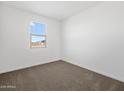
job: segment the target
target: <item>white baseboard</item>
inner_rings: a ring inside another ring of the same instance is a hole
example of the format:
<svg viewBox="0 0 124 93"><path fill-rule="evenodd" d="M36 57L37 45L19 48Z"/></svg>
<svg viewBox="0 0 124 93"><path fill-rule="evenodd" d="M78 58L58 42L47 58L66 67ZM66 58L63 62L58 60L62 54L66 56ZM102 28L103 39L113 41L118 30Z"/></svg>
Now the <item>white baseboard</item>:
<svg viewBox="0 0 124 93"><path fill-rule="evenodd" d="M54 62L60 60L60 58L52 60L48 61L45 61L41 63L42 62L36 62L39 64L35 64L27 65L22 67L22 66L14 68L13 68L6 70L0 70L0 74L1 74L14 71L23 69L35 66L44 64ZM35 62L34 61L34 63L35 63Z"/></svg>
<svg viewBox="0 0 124 93"><path fill-rule="evenodd" d="M124 83L124 80L117 77L113 75L102 71L98 71L89 67L83 65L78 63L76 63L72 61L65 59L61 59L64 61L70 63L74 65L76 65L82 68L84 68L99 74L113 79Z"/></svg>

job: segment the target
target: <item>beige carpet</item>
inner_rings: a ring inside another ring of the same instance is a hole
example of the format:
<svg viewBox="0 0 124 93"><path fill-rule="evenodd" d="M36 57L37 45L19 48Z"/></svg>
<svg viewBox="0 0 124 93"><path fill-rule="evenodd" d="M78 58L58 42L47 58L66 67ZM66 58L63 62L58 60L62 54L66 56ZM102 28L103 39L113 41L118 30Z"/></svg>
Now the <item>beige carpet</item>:
<svg viewBox="0 0 124 93"><path fill-rule="evenodd" d="M79 91L88 90L86 91L95 90L106 90L104 91L111 90L124 90L124 83L112 79L101 75L88 70L71 64L63 61L59 61L57 62L53 62L42 65L37 66L21 70L15 71L9 73L1 74L0 77L0 90L32 90L37 91L35 90L46 91Z"/></svg>

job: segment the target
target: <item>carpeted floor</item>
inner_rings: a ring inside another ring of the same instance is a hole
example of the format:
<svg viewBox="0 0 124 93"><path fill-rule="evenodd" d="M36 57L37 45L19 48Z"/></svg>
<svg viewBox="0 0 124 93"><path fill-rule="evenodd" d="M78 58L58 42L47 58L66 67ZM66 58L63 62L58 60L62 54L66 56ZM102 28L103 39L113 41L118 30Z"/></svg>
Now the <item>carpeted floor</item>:
<svg viewBox="0 0 124 93"><path fill-rule="evenodd" d="M124 83L112 79L96 73L80 67L67 63L63 61L56 61L58 62L53 62L41 65L28 68L21 70L11 72L3 74L0 75L0 90L22 90L30 90L37 91L35 90L44 91L81 91L100 90L104 91L117 90L124 90Z"/></svg>

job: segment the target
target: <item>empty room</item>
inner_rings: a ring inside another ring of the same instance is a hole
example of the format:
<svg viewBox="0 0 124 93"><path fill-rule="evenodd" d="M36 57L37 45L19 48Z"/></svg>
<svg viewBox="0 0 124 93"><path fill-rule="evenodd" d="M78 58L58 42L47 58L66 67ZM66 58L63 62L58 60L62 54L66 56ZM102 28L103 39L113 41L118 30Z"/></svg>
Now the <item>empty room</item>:
<svg viewBox="0 0 124 93"><path fill-rule="evenodd" d="M124 1L0 1L0 91L124 91Z"/></svg>

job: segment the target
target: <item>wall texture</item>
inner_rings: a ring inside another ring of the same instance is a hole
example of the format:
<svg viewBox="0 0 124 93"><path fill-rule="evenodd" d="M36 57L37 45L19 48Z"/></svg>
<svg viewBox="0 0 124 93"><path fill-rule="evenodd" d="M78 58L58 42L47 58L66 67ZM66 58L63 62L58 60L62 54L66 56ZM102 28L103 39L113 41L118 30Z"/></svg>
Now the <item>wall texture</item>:
<svg viewBox="0 0 124 93"><path fill-rule="evenodd" d="M61 59L60 58L60 52L59 37L60 23L56 20L41 16L36 15L32 13L25 12L21 10L13 8L9 6L2 5L1 8L1 12L0 16L2 20L1 22L0 20L0 40L2 40L2 42L0 44L1 51L0 52L0 73L27 67L40 64L49 62L57 60ZM29 28L31 21L39 21L47 24L47 48L40 48L30 49L30 35Z"/></svg>
<svg viewBox="0 0 124 93"><path fill-rule="evenodd" d="M124 2L107 2L103 4L102 4L90 9L86 10L86 11L76 15L62 22L63 27L62 34L63 35L62 42L63 48L62 53L62 57L64 60L80 66L83 67L87 68L94 71L108 76L119 80L124 81Z"/></svg>

